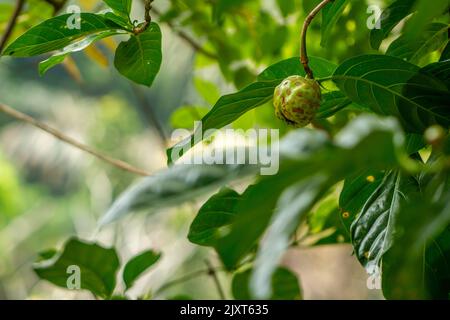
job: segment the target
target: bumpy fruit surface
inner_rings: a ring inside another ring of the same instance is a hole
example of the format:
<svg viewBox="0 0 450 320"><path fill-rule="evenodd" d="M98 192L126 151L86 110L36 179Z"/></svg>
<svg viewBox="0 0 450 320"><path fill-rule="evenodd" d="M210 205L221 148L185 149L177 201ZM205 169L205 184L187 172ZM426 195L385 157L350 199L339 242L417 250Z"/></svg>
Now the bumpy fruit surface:
<svg viewBox="0 0 450 320"><path fill-rule="evenodd" d="M321 92L320 87L316 81L312 79L307 79L300 76L290 76L281 82L281 84L275 89L274 98L275 115L288 124L297 127L303 127L309 124L314 119L321 102Z"/></svg>

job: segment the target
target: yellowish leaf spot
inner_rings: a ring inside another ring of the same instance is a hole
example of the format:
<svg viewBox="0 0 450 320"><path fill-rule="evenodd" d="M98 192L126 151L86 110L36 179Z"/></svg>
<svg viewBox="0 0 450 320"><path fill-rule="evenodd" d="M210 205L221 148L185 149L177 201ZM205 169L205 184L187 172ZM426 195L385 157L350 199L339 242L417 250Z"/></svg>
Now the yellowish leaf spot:
<svg viewBox="0 0 450 320"><path fill-rule="evenodd" d="M371 175L367 176L366 180L371 183L373 183L375 181L375 177Z"/></svg>

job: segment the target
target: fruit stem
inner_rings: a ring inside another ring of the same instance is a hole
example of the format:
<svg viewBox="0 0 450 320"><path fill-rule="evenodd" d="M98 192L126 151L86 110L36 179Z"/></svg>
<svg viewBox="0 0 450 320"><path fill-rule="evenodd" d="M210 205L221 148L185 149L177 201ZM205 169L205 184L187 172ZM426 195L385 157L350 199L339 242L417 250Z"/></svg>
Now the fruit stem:
<svg viewBox="0 0 450 320"><path fill-rule="evenodd" d="M309 13L304 22L301 34L300 58L300 60L306 73L307 77L314 80L313 72L309 65L309 59L308 59L306 43L307 33L309 26L318 13L329 3L335 0L324 0L320 3Z"/></svg>
<svg viewBox="0 0 450 320"><path fill-rule="evenodd" d="M148 26L150 25L152 20L151 17L150 12L152 9L152 4L154 0L145 0L144 3L144 7L145 21L138 27L133 30L133 32L136 36L137 35L147 30Z"/></svg>

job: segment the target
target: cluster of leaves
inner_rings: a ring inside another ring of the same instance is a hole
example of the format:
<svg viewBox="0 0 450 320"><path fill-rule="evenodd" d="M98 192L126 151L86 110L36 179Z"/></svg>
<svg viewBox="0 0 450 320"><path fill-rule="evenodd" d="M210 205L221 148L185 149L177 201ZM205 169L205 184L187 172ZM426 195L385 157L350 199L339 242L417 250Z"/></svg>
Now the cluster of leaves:
<svg viewBox="0 0 450 320"><path fill-rule="evenodd" d="M120 263L118 255L114 248L106 248L94 243L85 242L75 238L67 240L62 251L50 250L40 253L38 261L34 264L33 269L39 277L63 288L89 290L95 297L107 299L121 299L126 298L125 294L115 295L116 281L117 274L120 268ZM161 253L151 250L147 250L130 259L124 266L122 277L125 291L129 290L140 276L158 262L161 257ZM79 284L80 288L76 288Z"/></svg>
<svg viewBox="0 0 450 320"><path fill-rule="evenodd" d="M214 248L226 269L234 275L232 288L235 298L299 298L302 293L292 272L278 266L283 253L300 240L295 238L297 228L305 223L309 229L305 238L315 238L314 245L350 242L359 261L371 274L381 270L385 298L448 298L450 291L450 186L448 182L450 151L448 132L450 124L450 67L448 22L443 14L448 8L448 1L436 0L431 8L426 1L396 0L388 7L381 17L381 28L370 31L370 45L377 51L395 27L403 25L402 33L383 53L359 55L348 59L338 66L322 58L311 57L311 67L323 88L323 100L317 119L329 132L310 129L292 130L281 142L279 174L272 176L257 176L258 167L245 165L173 165L156 175L145 179L121 195L100 222L105 225L138 210L153 210L176 205L228 184L232 180L250 177L256 181L241 194L229 188L223 188L203 205L191 226L188 237L192 243ZM124 1L106 1L115 11L100 15L82 14L82 30L63 30L68 16L55 17L32 29L10 45L4 53L17 56L31 56L59 49L63 51L42 64L44 69L65 55L101 37L119 33L130 33L130 40L120 45L116 53L116 69L135 82L150 85L160 65L160 31L156 24L152 24L142 33L136 34L129 19L129 6L121 7ZM217 60L225 77L232 81L229 69L238 58L230 43L245 47L251 28L241 28L239 17L230 22L224 17L243 6L260 8L260 1L214 1L214 20L208 14L201 1L186 1L172 1L168 10L160 16L161 22L182 19L198 33L208 38L209 48L221 54L205 54ZM223 128L249 112L272 100L275 87L289 75L306 75L297 56L274 64L259 74L254 82L235 93L221 97L202 119L202 130ZM331 30L348 4L348 0L337 0L325 7L322 16L322 44L326 45ZM359 115L340 130L334 129L330 119L349 108ZM200 132L173 146L182 152L188 152ZM345 180L338 204L327 197ZM230 24L243 32L227 33L228 28L210 28L211 24ZM291 9L290 1L278 2L281 13L288 15ZM42 41L42 27L60 30ZM283 30L275 30L273 36L283 41ZM427 140L422 137L434 131L440 134ZM263 48L269 50L279 50L281 42L273 48ZM259 36L266 38L272 35L258 32ZM80 251L72 255L84 256Z"/></svg>
<svg viewBox="0 0 450 320"><path fill-rule="evenodd" d="M105 38L117 35L129 35L129 40L120 43L116 50L114 62L115 67L122 75L139 84L151 86L160 68L162 60L161 46L162 36L158 24L148 21L143 22L137 25L131 21L130 14L132 1L103 0L111 8L104 13L69 13L51 18L30 29L6 48L2 54L17 57L29 57L56 51L51 57L39 64L39 74L45 74L49 69L62 62L68 55L85 49L92 44Z"/></svg>

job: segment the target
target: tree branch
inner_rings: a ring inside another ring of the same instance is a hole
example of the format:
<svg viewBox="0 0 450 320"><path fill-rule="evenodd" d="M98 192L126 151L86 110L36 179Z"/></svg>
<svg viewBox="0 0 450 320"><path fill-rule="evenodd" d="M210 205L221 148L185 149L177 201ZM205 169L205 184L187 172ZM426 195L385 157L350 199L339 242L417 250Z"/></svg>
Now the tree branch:
<svg viewBox="0 0 450 320"><path fill-rule="evenodd" d="M217 275L216 269L214 269L214 268L208 260L205 260L205 262L208 268L208 275L211 276L216 286L219 295L222 300L226 300L226 297L224 291L222 287L219 279Z"/></svg>
<svg viewBox="0 0 450 320"><path fill-rule="evenodd" d="M306 73L307 77L312 79L314 78L312 69L309 66L309 59L308 59L306 43L307 33L309 26L318 13L329 3L335 0L324 0L320 3L309 13L304 22L301 34L300 58L300 59Z"/></svg>
<svg viewBox="0 0 450 320"><path fill-rule="evenodd" d="M19 16L21 13L25 3L25 0L17 0L15 9L9 21L4 34L0 41L0 54L2 53L12 33L17 21Z"/></svg>
<svg viewBox="0 0 450 320"><path fill-rule="evenodd" d="M57 130L45 124L34 118L16 110L6 105L0 103L0 111L18 120L29 124L39 129L44 131L58 139L80 150L90 154L99 159L117 168L137 175L144 176L149 176L150 174L144 170L135 167L127 163L122 161L103 154L97 151L92 148L81 143L69 137Z"/></svg>

